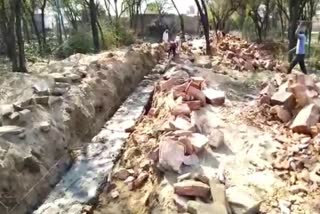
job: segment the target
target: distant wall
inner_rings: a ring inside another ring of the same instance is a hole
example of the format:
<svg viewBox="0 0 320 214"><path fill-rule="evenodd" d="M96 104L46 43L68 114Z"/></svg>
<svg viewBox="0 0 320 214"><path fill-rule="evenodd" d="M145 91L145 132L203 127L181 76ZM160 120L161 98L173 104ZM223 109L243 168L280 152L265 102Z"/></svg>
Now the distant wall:
<svg viewBox="0 0 320 214"><path fill-rule="evenodd" d="M139 15L138 22L138 32L143 32L147 33L148 31L148 26L152 25L155 21L159 19L159 18L158 14L145 14L143 15ZM185 28L185 32L189 34L197 34L199 25L199 21L198 17L194 16L187 16L183 15L184 22ZM168 28L173 28L173 27L179 31L181 30L180 24L180 20L178 16L173 14L167 14L162 17L162 22L167 25L170 27ZM142 22L142 17L143 19L143 25ZM142 30L142 25L144 26Z"/></svg>

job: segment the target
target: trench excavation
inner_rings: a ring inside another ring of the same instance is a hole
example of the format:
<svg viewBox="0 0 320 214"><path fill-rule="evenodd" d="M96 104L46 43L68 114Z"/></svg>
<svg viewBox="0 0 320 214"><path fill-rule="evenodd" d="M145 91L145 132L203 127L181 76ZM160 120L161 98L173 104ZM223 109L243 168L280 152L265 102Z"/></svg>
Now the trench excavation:
<svg viewBox="0 0 320 214"><path fill-rule="evenodd" d="M8 74L7 81L2 83L4 95L0 101L1 118L0 135L0 143L3 160L0 175L2 179L0 185L2 199L0 205L0 213L47 213L52 211L46 211L46 204L52 204L52 209L59 207L57 212L61 213L60 207L65 204L65 210L72 209L69 213L73 213L84 203L92 203L112 166L112 161L116 158L124 139L129 135L122 127L132 126L142 113L152 91L152 81L145 80L139 83L153 68L160 58L160 51L145 44L140 46L133 46L130 50L124 49L92 56L78 54L61 61L43 67L41 75ZM10 87L20 85L17 91L10 91ZM107 138L110 145L100 143ZM105 124L112 115L110 122ZM93 173L88 173L96 169Z"/></svg>

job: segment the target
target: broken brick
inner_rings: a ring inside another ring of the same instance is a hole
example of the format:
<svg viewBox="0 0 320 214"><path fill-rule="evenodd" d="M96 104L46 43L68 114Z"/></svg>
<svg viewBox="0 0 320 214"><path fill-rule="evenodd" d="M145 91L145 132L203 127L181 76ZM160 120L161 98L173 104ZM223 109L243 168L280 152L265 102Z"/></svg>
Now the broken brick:
<svg viewBox="0 0 320 214"><path fill-rule="evenodd" d="M186 90L186 93L190 96L194 97L196 99L201 101L202 105L205 105L206 101L206 97L202 91L190 85Z"/></svg>
<svg viewBox="0 0 320 214"><path fill-rule="evenodd" d="M191 111L195 111L199 110L202 106L202 104L200 100L195 100L191 101L187 101L185 102L189 107Z"/></svg>
<svg viewBox="0 0 320 214"><path fill-rule="evenodd" d="M159 162L160 166L164 168L164 169L171 170L175 171L179 173L181 171L181 167L183 163L185 155L185 146L180 143L172 139L168 138L164 138L160 141L159 146Z"/></svg>
<svg viewBox="0 0 320 214"><path fill-rule="evenodd" d="M225 93L222 91L215 90L210 88L206 88L208 89L203 90L203 92L205 95L210 104L215 105L223 105L225 101Z"/></svg>
<svg viewBox="0 0 320 214"><path fill-rule="evenodd" d="M291 86L290 89L294 96L298 105L301 107L303 107L310 103L310 99L307 93L307 87L305 85L301 84L295 84Z"/></svg>
<svg viewBox="0 0 320 214"><path fill-rule="evenodd" d="M270 83L260 91L260 95L265 95L272 96L276 91L275 86L274 88L273 84Z"/></svg>
<svg viewBox="0 0 320 214"><path fill-rule="evenodd" d="M283 91L277 91L271 98L271 105L282 105L286 108L290 110L294 108L295 106L295 99L293 94L289 92Z"/></svg>
<svg viewBox="0 0 320 214"><path fill-rule="evenodd" d="M179 130L185 130L189 131L194 130L194 125L192 125L189 119L190 118L184 117L186 116L179 115L179 117L178 115L174 121L170 121L169 124L171 128Z"/></svg>
<svg viewBox="0 0 320 214"><path fill-rule="evenodd" d="M318 123L319 119L319 107L314 104L310 104L306 106L298 113L298 114L294 120L292 126L291 124L291 129L295 132L306 134L310 134L310 128Z"/></svg>
<svg viewBox="0 0 320 214"><path fill-rule="evenodd" d="M183 104L179 104L174 107L171 111L172 114L176 116L181 115L190 115L191 111L191 110L188 104L184 103Z"/></svg>
<svg viewBox="0 0 320 214"><path fill-rule="evenodd" d="M174 184L174 191L177 195L184 196L190 196L206 198L209 197L210 193L210 188L208 185L198 181L188 180L187 180Z"/></svg>
<svg viewBox="0 0 320 214"><path fill-rule="evenodd" d="M193 147L195 152L197 153L201 151L206 146L209 141L207 137L201 134L197 133L193 133L189 138L190 142Z"/></svg>
<svg viewBox="0 0 320 214"><path fill-rule="evenodd" d="M113 178L114 177L120 180L126 180L130 175L130 174L127 169L122 168L118 170L113 174Z"/></svg>
<svg viewBox="0 0 320 214"><path fill-rule="evenodd" d="M279 120L280 119L282 122L286 123L290 121L292 117L289 111L284 108L281 106L275 105L277 106L274 106L270 109L271 113L275 114Z"/></svg>
<svg viewBox="0 0 320 214"><path fill-rule="evenodd" d="M139 188L145 183L149 176L150 175L146 172L144 171L142 172L138 175L138 176L133 182L133 187L134 189Z"/></svg>
<svg viewBox="0 0 320 214"><path fill-rule="evenodd" d="M179 142L184 145L185 149L185 155L190 155L194 153L194 149L193 145L192 145L190 140L189 137L183 136L184 137L179 137Z"/></svg>

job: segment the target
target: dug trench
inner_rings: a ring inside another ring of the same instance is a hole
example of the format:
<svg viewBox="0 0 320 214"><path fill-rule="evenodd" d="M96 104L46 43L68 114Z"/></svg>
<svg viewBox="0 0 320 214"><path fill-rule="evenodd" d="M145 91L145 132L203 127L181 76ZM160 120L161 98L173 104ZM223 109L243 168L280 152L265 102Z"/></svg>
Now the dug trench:
<svg viewBox="0 0 320 214"><path fill-rule="evenodd" d="M88 55L76 54L62 61L54 62L48 65L34 66L30 74L8 73L3 73L6 77L1 83L0 111L1 115L0 138L0 161L1 165L0 176L0 213L33 213L53 213L42 208L53 198L55 193L60 200L57 204L59 208L56 213L65 213L61 204L74 205L91 201L106 175L96 174L90 183L86 183L86 178L91 179L93 175L89 173L92 168L110 170L113 158L112 151L122 147L117 144L117 139L108 154L100 152L105 148L98 143L101 139L96 136L109 118L114 114L121 104L136 87L139 83L152 69L161 57L162 51L159 45L142 44L133 46L128 49L117 50L96 55ZM147 100L149 95L148 82L144 82L138 87L135 99L141 102L127 101L139 106L130 106L136 111L131 116L137 119L145 104L140 103ZM106 128L107 136L126 137L126 133L119 133L116 129L121 121L117 121L110 129ZM63 193L73 201L64 201ZM68 187L59 191L61 184ZM70 206L74 211L78 206ZM102 159L101 155L109 156ZM78 189L79 184L84 190ZM106 161L99 162L99 158ZM78 213L71 211L68 213Z"/></svg>

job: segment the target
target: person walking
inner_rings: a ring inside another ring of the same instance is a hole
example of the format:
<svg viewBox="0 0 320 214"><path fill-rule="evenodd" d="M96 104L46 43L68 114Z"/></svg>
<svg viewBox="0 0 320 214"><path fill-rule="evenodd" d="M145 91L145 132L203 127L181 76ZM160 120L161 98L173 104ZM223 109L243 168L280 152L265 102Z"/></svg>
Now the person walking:
<svg viewBox="0 0 320 214"><path fill-rule="evenodd" d="M306 27L305 22L301 21L296 31L297 40L297 44L295 48L291 49L288 54L292 54L295 50L296 55L294 59L291 62L288 70L288 74L290 74L291 73L293 68L299 63L301 69L304 74L307 74L307 70L305 64L305 53L306 35L305 36Z"/></svg>

